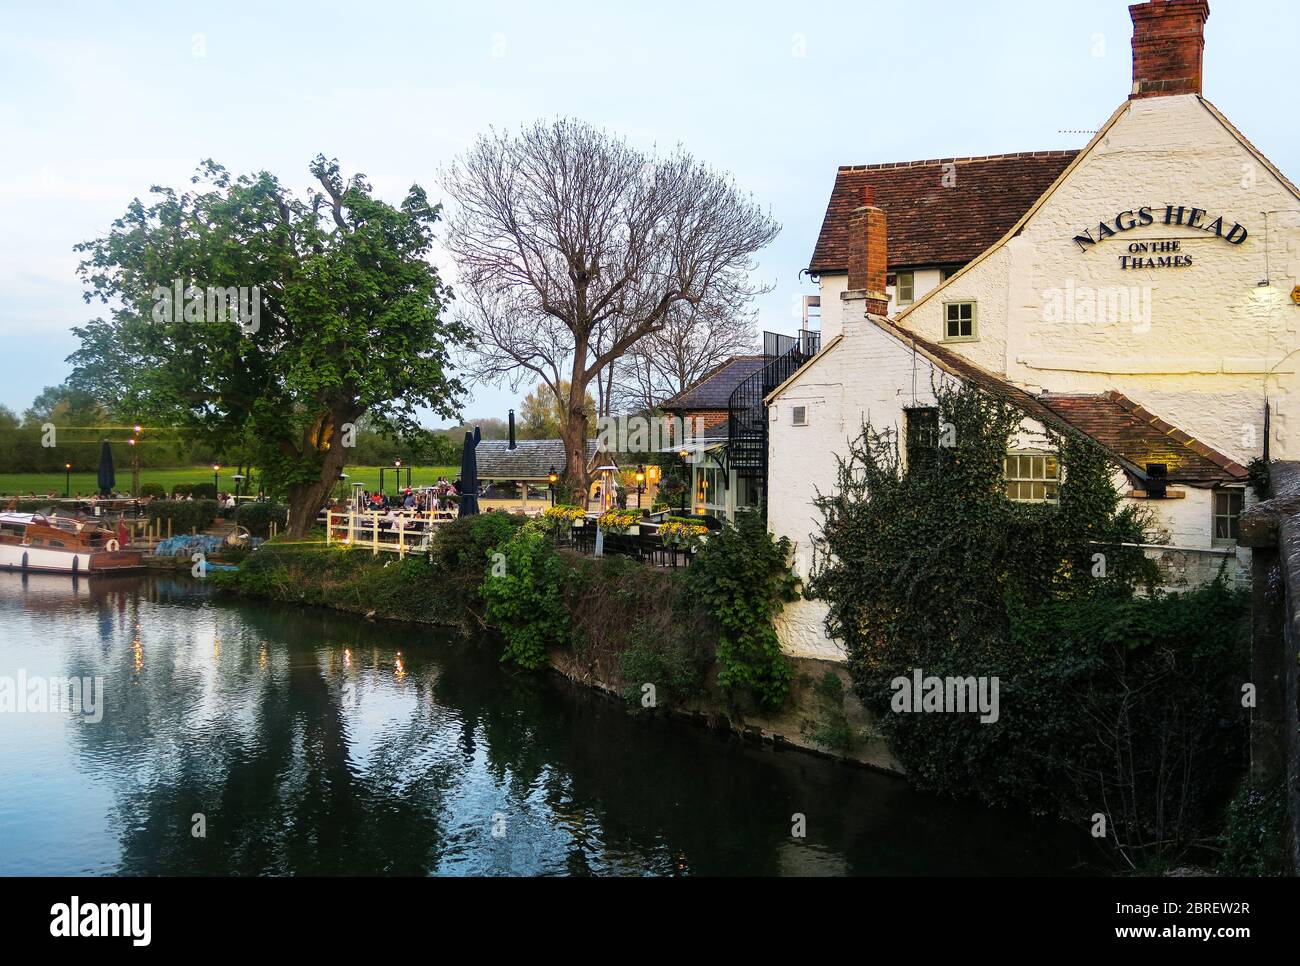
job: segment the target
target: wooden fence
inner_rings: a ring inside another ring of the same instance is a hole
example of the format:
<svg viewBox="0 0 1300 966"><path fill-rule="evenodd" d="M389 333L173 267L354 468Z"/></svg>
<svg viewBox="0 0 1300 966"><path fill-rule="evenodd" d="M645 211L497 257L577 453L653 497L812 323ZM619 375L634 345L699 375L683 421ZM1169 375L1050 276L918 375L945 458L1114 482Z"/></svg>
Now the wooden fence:
<svg viewBox="0 0 1300 966"><path fill-rule="evenodd" d="M455 518L454 511L417 512L413 511L394 512L391 518L387 512L369 511L338 511L328 510L323 514L326 531L326 543L371 549L374 555L383 552L394 552L402 559L408 552L425 550L432 535L438 526L449 523Z"/></svg>

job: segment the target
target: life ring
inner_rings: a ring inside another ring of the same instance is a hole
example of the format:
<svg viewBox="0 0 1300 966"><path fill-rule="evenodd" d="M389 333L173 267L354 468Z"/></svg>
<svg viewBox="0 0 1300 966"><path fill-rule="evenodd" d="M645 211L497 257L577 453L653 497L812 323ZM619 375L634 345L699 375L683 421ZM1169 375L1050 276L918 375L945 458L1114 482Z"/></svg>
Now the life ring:
<svg viewBox="0 0 1300 966"><path fill-rule="evenodd" d="M120 545L116 538L111 538L105 542L104 549L111 552L115 552L120 549Z"/></svg>

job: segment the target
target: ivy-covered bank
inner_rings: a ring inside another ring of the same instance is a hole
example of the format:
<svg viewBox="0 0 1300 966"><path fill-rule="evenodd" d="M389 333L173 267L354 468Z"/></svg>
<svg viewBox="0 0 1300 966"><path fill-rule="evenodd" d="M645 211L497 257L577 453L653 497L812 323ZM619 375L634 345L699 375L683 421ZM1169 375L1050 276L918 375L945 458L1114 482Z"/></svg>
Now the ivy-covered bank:
<svg viewBox="0 0 1300 966"><path fill-rule="evenodd" d="M316 542L270 541L244 559L237 570L212 575L222 589L250 596L330 607L382 619L419 622L457 628L467 633L486 632L501 645L503 661L528 672L552 663L572 675L624 693L635 708L672 708L710 696L736 712L775 713L785 706L796 680L796 669L781 651L772 619L794 592L787 542L771 539L759 514L748 514L699 549L693 566L677 570L648 567L623 556L588 557L565 548L558 537L571 524L562 509L538 521L503 513L488 513L442 525L428 553L401 558Z"/></svg>
<svg viewBox="0 0 1300 966"><path fill-rule="evenodd" d="M1247 680L1246 601L1222 582L1175 597L1152 592L1149 564L1137 549L1143 520L1121 507L1103 455L1084 439L1055 439L1064 469L1058 506L1015 504L1003 496L1000 463L1021 416L1003 402L966 390L940 393L941 418L956 428L956 446L902 469L894 439L867 428L845 463L837 492L819 500L826 519L819 568L804 588L791 576L788 543L771 538L759 514L746 514L701 545L690 568L651 568L624 557L588 558L565 547L574 512L560 507L538 521L494 512L444 525L427 555L399 559L358 549L271 541L216 581L236 593L340 608L378 618L446 625L489 641L520 674L551 666L574 680L619 694L635 713L677 712L856 761L902 769L920 788L1057 816L1095 833L1100 851L1119 869L1154 869L1186 862L1262 872L1273 868L1272 853L1256 846L1273 838L1274 793L1241 786L1248 740L1241 685ZM971 714L899 713L896 682L920 669L926 677L998 680L1000 709L992 722ZM792 659L781 652L772 620L799 591L830 603L829 630L847 646L848 665ZM685 526L679 539L697 541Z"/></svg>

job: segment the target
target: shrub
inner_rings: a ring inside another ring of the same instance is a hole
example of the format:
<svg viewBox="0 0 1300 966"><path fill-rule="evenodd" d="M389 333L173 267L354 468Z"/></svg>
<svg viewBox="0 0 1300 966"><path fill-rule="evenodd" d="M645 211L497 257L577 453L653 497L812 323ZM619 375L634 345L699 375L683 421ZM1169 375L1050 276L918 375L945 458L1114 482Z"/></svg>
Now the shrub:
<svg viewBox="0 0 1300 966"><path fill-rule="evenodd" d="M215 500L217 496L217 489L214 483L205 483L193 484L190 489L190 493L196 499L211 499Z"/></svg>
<svg viewBox="0 0 1300 966"><path fill-rule="evenodd" d="M218 510L216 501L195 499L190 501L155 501L148 504L146 511L149 521L171 521L173 535L189 533L191 529L204 530L211 525L216 518Z"/></svg>
<svg viewBox="0 0 1300 966"><path fill-rule="evenodd" d="M1243 779L1236 795L1228 807L1223 838L1223 855L1218 871L1228 876L1289 876L1291 872L1288 845L1290 836L1286 778L1280 775L1270 782L1252 779Z"/></svg>
<svg viewBox="0 0 1300 966"><path fill-rule="evenodd" d="M140 496L144 497L157 499L165 497L166 491L162 484L154 482L147 482L140 485Z"/></svg>
<svg viewBox="0 0 1300 966"><path fill-rule="evenodd" d="M1241 765L1245 744L1244 720L1236 685L1246 675L1241 597L1219 583L1178 597L1132 595L1139 585L1151 589L1153 569L1141 552L1143 518L1119 506L1107 455L1086 437L1049 435L1065 471L1057 505L1013 503L1003 493L1002 463L1025 414L1006 401L970 388L938 387L940 425L949 424L953 446L909 452L909 470L901 470L895 438L866 427L841 467L836 493L816 500L823 514L821 562L807 590L829 603L828 632L844 641L855 691L872 712L915 785L1082 820L1101 810L1108 815L1109 838L1129 861L1167 859L1207 836ZM999 679L1001 713L996 721L981 722L979 714L909 714L894 710L895 682L918 669L928 678Z"/></svg>
<svg viewBox="0 0 1300 966"><path fill-rule="evenodd" d="M539 529L525 526L517 530L499 550L504 558L486 566L481 591L488 621L501 632L506 643L502 661L511 661L523 669L533 670L545 663L548 649L566 643L568 639L568 616L564 606L561 588L562 567L560 557L551 543Z"/></svg>
<svg viewBox="0 0 1300 966"><path fill-rule="evenodd" d="M713 662L718 630L702 606L687 597L686 572L651 568L625 556L593 558L562 552L564 603L568 613L570 638L575 658L584 671L619 688L632 707L643 707L643 685L654 684L655 707L668 707L701 693Z"/></svg>
<svg viewBox="0 0 1300 966"><path fill-rule="evenodd" d="M480 591L490 554L505 543L523 524L523 518L512 514L491 512L464 517L439 525L430 552L430 558L439 568L441 580L474 614L483 614L484 602Z"/></svg>
<svg viewBox="0 0 1300 966"><path fill-rule="evenodd" d="M184 483L178 483L173 486L172 493L175 496L186 497L193 493L194 484Z"/></svg>
<svg viewBox="0 0 1300 966"><path fill-rule="evenodd" d="M737 515L736 524L711 535L688 572L692 597L703 604L722 629L717 649L718 684L734 693L748 690L767 711L779 708L788 694L792 672L780 646L772 621L787 601L795 599L796 580L790 570L791 543L787 538L773 539L759 511L743 511Z"/></svg>
<svg viewBox="0 0 1300 966"><path fill-rule="evenodd" d="M268 502L246 502L237 506L234 517L237 524L247 529L253 536L270 537L270 524L274 520L278 529L283 531L287 517L287 507L281 504L267 501Z"/></svg>

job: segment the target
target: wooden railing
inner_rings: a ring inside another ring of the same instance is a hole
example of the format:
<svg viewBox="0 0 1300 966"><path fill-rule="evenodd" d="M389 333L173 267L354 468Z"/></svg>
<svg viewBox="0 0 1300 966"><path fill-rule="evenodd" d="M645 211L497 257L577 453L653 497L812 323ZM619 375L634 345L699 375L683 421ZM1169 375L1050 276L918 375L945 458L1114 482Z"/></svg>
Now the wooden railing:
<svg viewBox="0 0 1300 966"><path fill-rule="evenodd" d="M454 510L429 512L395 511L391 520L387 512L369 511L340 511L328 510L323 513L327 544L342 544L359 548L369 548L375 556L382 552L395 552L401 558L411 551L422 551L427 548L429 539L438 526L451 522L455 517Z"/></svg>

